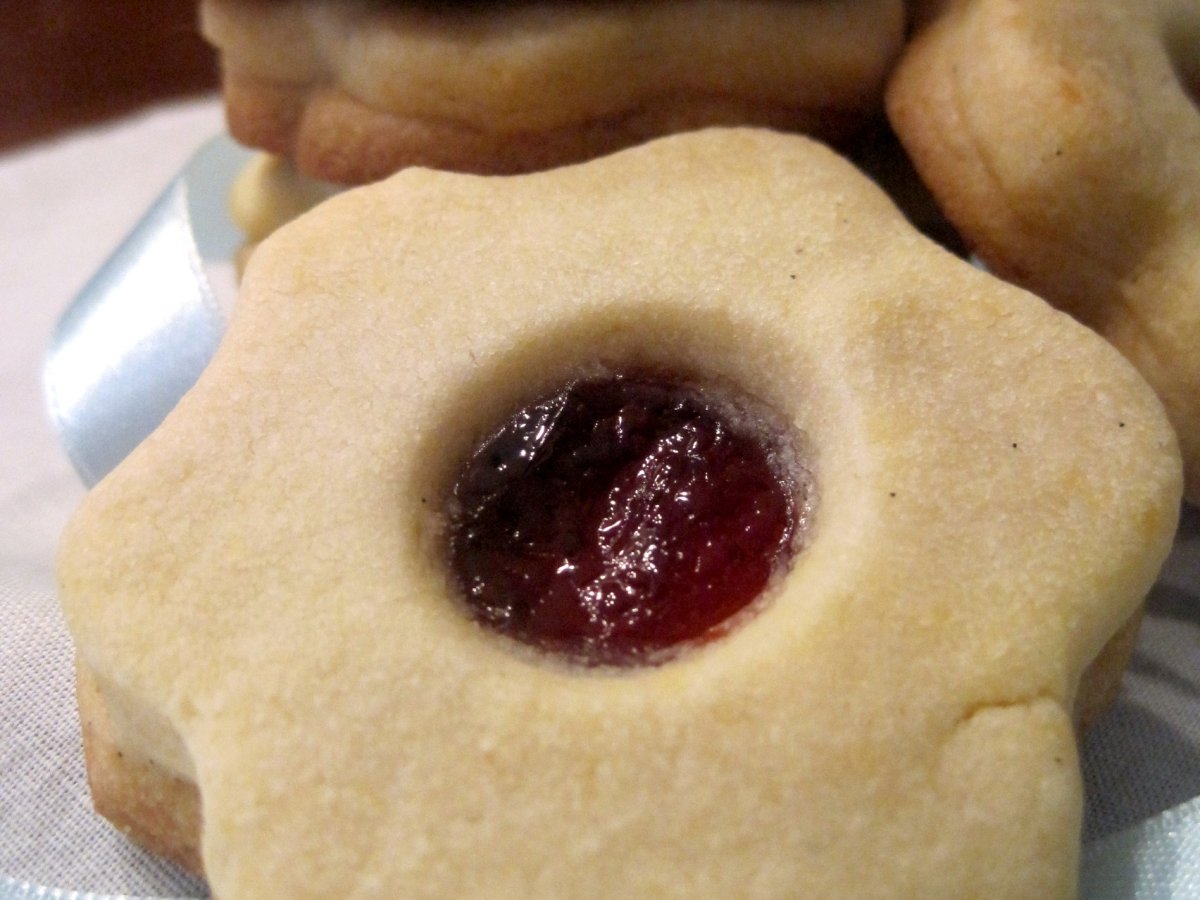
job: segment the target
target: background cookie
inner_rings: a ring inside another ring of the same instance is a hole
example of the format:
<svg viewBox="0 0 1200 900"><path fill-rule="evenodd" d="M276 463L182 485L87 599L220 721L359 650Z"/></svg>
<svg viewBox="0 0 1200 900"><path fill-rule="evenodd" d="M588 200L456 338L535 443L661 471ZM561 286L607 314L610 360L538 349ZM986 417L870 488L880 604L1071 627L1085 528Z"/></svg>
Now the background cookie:
<svg viewBox="0 0 1200 900"><path fill-rule="evenodd" d="M716 124L764 125L830 137L844 136L880 105L883 81L902 40L904 12L901 0L682 0L627 0L446 4L370 2L366 0L202 0L203 32L220 49L230 130L242 142L294 160L302 175L349 185L377 179L410 165L487 173L525 172L593 157L662 134Z"/></svg>
<svg viewBox="0 0 1200 900"><path fill-rule="evenodd" d="M950 0L925 5L926 22L906 50L888 87L888 115L920 172L959 232L995 273L1029 288L1105 335L1138 367L1166 405L1184 450L1188 499L1200 504L1200 113L1200 3L1195 0Z"/></svg>

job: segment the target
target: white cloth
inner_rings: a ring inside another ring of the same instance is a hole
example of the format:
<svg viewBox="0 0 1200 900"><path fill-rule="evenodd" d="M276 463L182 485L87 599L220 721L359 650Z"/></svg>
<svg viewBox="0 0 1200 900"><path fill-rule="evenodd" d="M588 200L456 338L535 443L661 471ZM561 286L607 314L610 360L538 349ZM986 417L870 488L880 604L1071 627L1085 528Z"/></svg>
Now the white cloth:
<svg viewBox="0 0 1200 900"><path fill-rule="evenodd" d="M137 849L91 811L82 761L71 670L71 645L55 600L53 573L57 537L85 490L59 445L45 410L40 370L55 322L74 296L198 147L223 128L222 108L213 97L162 107L112 124L0 156L0 425L0 686L0 875L74 890L150 895L201 896L203 885Z"/></svg>
<svg viewBox="0 0 1200 900"><path fill-rule="evenodd" d="M0 712L0 899L40 895L15 888L12 879L77 891L166 896L200 896L204 887L169 865L139 851L91 811L81 757L71 671L71 647L54 596L54 555L58 534L85 491L61 449L46 415L39 374L54 323L65 307L197 148L223 128L219 103L209 98L165 107L108 126L0 156L0 322ZM1136 654L1118 704L1085 739L1082 750L1087 797L1085 838L1092 842L1200 795L1200 513L1186 510L1176 550L1152 596Z"/></svg>

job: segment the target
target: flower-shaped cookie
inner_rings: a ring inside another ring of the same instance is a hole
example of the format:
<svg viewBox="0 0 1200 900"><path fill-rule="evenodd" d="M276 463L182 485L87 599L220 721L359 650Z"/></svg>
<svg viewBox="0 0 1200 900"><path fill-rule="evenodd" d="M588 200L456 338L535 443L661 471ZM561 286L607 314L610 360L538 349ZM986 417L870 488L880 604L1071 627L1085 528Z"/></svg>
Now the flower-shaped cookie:
<svg viewBox="0 0 1200 900"><path fill-rule="evenodd" d="M1083 670L1138 608L1171 541L1181 486L1179 451L1155 395L1109 344L1032 296L972 268L916 234L878 189L834 153L807 139L749 130L714 130L664 139L587 164L529 176L485 178L416 170L337 196L268 239L252 258L229 333L209 369L159 430L92 492L66 535L60 567L62 600L78 648L98 803L141 834L156 826L107 780L106 764L156 786L160 833L192 827L170 806L198 786L204 873L224 900L271 897L1069 896L1074 883L1081 805L1071 712ZM511 410L593 370L657 370L736 387L786 421L813 481L807 543L755 610L719 637L658 664L611 669L573 664L520 647L464 614L444 548L447 499L465 459Z"/></svg>

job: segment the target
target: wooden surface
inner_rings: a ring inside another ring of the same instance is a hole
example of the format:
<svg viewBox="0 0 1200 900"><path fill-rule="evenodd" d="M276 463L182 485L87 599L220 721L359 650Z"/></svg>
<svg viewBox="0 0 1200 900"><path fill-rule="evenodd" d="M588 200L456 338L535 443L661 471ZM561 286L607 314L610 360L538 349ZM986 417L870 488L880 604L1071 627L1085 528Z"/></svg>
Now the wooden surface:
<svg viewBox="0 0 1200 900"><path fill-rule="evenodd" d="M0 0L0 149L8 148L120 114L160 99L216 89L218 78L215 54L197 33L195 0Z"/></svg>

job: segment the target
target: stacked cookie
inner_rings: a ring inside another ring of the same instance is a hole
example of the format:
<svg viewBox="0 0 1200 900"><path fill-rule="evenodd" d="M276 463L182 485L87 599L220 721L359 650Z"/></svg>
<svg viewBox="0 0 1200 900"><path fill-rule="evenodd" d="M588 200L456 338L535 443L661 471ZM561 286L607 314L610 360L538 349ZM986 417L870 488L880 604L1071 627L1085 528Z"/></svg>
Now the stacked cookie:
<svg viewBox="0 0 1200 900"><path fill-rule="evenodd" d="M411 165L479 173L519 173L581 161L664 134L714 125L761 125L831 137L847 135L878 107L882 86L902 40L904 21L900 0L795 3L788 0L684 0L677 2L382 3L362 0L202 0L204 33L220 49L230 130L241 141L292 161L303 176L345 185L373 181Z"/></svg>
<svg viewBox="0 0 1200 900"><path fill-rule="evenodd" d="M578 162L661 135L713 125L760 125L836 139L852 135L879 109L883 83L903 40L904 16L901 0L794 2L790 0L693 0L666 2L381 3L370 0L203 0L200 7L203 31L220 51L229 128L234 137L269 154L252 165L235 186L232 209L252 244L339 186L364 184L412 165L483 174L528 172Z"/></svg>
<svg viewBox="0 0 1200 900"><path fill-rule="evenodd" d="M94 490L64 537L60 594L78 649L81 710L96 806L141 842L205 874L218 897L1065 896L1075 889L1081 804L1074 735L1114 694L1146 593L1171 543L1182 486L1178 441L1151 387L1110 344L1032 294L978 270L920 235L872 180L811 136L840 141L888 101L900 136L918 149L935 92L914 86L944 36L988 1L926 8L917 38L904 49L898 3L670 0L498 6L302 0L205 0L205 27L224 55L231 130L273 154L247 177L272 204L262 232L314 205L253 252L228 335L213 363L160 429ZM1003 271L952 200L945 210L991 265ZM1010 25L1074 3L1008 5ZM739 602L714 615L735 581ZM754 544L770 519L769 554Z"/></svg>

